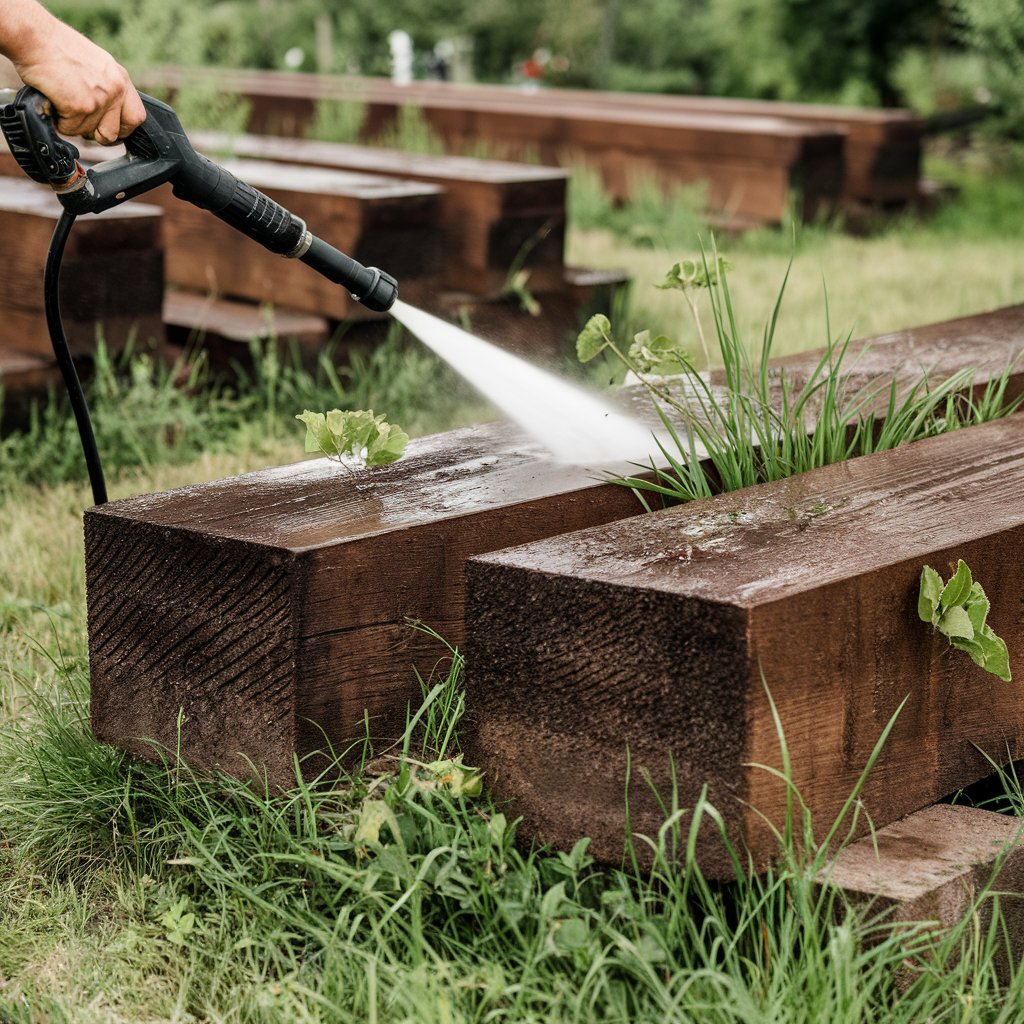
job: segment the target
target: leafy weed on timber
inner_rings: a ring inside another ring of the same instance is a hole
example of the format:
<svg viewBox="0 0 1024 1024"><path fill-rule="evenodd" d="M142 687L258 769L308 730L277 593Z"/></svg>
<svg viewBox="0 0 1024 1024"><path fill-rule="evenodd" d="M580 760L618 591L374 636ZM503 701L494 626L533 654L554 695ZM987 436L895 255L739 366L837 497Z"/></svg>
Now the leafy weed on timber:
<svg viewBox="0 0 1024 1024"><path fill-rule="evenodd" d="M374 416L373 411L345 411L334 409L324 413L307 410L295 417L306 425L305 450L308 454L319 453L351 469L384 465L401 458L409 439L407 434L399 427L386 421L383 415Z"/></svg>
<svg viewBox="0 0 1024 1024"><path fill-rule="evenodd" d="M946 637L952 647L966 652L977 665L1007 682L1011 681L1008 649L1004 641L996 635L987 621L990 603L980 583L974 580L970 569L961 558L955 572L946 584L931 566L924 566L920 581L918 613L922 621L930 623L938 633Z"/></svg>

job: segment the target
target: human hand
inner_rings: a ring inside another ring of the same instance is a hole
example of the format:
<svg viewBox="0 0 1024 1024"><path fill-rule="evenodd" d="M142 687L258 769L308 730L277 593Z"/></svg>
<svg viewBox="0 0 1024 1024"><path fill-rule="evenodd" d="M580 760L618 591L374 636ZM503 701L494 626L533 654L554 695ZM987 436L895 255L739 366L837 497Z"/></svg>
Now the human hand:
<svg viewBox="0 0 1024 1024"><path fill-rule="evenodd" d="M66 135L90 135L98 142L109 145L126 136L145 120L146 112L126 70L107 52L38 6L25 4L18 32L0 41L23 81L39 90L50 100L57 114L56 129Z"/></svg>

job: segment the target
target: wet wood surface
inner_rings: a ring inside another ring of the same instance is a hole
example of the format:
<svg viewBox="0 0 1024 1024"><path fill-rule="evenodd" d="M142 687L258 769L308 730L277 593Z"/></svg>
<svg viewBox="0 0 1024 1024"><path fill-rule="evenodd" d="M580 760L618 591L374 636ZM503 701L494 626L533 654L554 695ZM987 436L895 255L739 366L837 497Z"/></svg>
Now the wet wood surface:
<svg viewBox="0 0 1024 1024"><path fill-rule="evenodd" d="M148 204L130 203L106 213L78 219L71 231L61 269L60 294L65 329L73 354L82 355L94 352L99 329L110 352L119 351L133 334L140 346L162 343L163 329L160 315L163 287L163 251L160 210ZM0 240L4 253L4 287L0 293L0 312L3 322L0 349L6 353L50 357L52 350L44 314L43 275L50 238L63 209L50 189L22 178L0 178Z"/></svg>
<svg viewBox="0 0 1024 1024"><path fill-rule="evenodd" d="M792 761L792 780L812 814L818 838L824 836L856 785L883 730L907 700L861 796L866 812L879 828L991 773L991 766L1024 754L1024 716L1018 687L984 672L917 617L918 583L925 563L948 578L963 557L992 600L990 624L1006 641L1016 676L1024 675L1024 568L1018 555L1024 539L1024 417L1016 416L721 497L473 559L467 565L467 705L473 709L468 759L487 770L499 799L511 799L525 834L569 848L580 835L592 836L591 853L616 863L624 850L627 755L632 773L629 809L632 830L655 836L663 817L651 789L669 795L674 770L680 807L692 807L703 787L724 816L733 842L746 844L758 864L767 864L778 847L767 826L785 827L787 789L771 771L784 765L768 695L775 701ZM732 865L709 826L700 845L700 861L711 875L727 876Z"/></svg>
<svg viewBox="0 0 1024 1024"><path fill-rule="evenodd" d="M365 709L374 735L396 735L419 691L412 665L426 672L446 653L443 645L406 625L407 616L422 620L451 641L462 632L462 565L470 554L633 514L639 509L627 490L599 482L592 471L553 465L507 425L497 424L416 440L400 463L354 476L332 462L317 460L190 488L112 503L85 514L93 723L98 736L144 754L143 736L174 746L178 708L186 709L181 748L191 762L241 771L240 753L267 765L273 780L288 781L293 753L322 749L325 735L339 746L361 734Z"/></svg>
<svg viewBox="0 0 1024 1024"><path fill-rule="evenodd" d="M601 474L553 465L507 425L494 424L416 440L400 463L353 476L322 459L112 504L86 512L86 556L94 725L100 737L144 754L143 736L174 746L179 708L184 708L183 750L190 761L244 772L240 753L266 765L278 781L291 775L291 756L322 748L325 733L338 747L362 734L364 709L377 736L400 732L407 704L419 698L413 665L427 676L445 647L406 625L406 618L420 619L455 645L463 639L463 565L473 555L635 515L641 508L627 490L601 482ZM905 369L908 351L928 365L928 346L952 369L973 360L988 333L990 373L998 373L1024 345L1024 306L949 325L924 328L927 344L910 331L890 342L890 376ZM956 360L951 340L962 334L973 339ZM883 373L885 353L874 354L873 370ZM649 403L635 396L636 408L649 411Z"/></svg>
<svg viewBox="0 0 1024 1024"><path fill-rule="evenodd" d="M444 287L488 297L504 290L512 266L529 270L531 289L536 292L557 291L563 288L567 171L559 168L446 155L413 153L392 149L267 136L195 133L189 137L195 146L215 159L219 154L391 176L410 181L422 181L442 187L440 215L445 237Z"/></svg>

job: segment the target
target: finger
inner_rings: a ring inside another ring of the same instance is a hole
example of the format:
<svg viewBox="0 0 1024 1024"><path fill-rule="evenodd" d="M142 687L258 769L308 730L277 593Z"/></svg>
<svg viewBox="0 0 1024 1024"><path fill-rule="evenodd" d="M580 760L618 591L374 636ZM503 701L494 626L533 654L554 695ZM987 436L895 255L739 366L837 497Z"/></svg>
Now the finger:
<svg viewBox="0 0 1024 1024"><path fill-rule="evenodd" d="M88 134L91 130L88 123L88 119L81 115L74 115L65 117L63 116L56 121L55 126L58 132L65 136L83 136Z"/></svg>
<svg viewBox="0 0 1024 1024"><path fill-rule="evenodd" d="M128 87L120 112L119 137L123 138L130 134L146 120L147 112L139 95L132 86Z"/></svg>
<svg viewBox="0 0 1024 1024"><path fill-rule="evenodd" d="M116 143L119 137L122 120L120 104L106 109L93 131L94 139L102 145L111 145Z"/></svg>

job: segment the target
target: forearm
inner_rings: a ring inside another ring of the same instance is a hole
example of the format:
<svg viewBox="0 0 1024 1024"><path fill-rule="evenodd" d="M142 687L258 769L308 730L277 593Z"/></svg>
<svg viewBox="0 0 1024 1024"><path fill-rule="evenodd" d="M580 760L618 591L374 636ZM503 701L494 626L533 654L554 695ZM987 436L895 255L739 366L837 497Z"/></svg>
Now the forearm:
<svg viewBox="0 0 1024 1024"><path fill-rule="evenodd" d="M46 35L62 24L36 0L0 0L0 51L7 56L16 64L33 60L33 55L44 46Z"/></svg>

